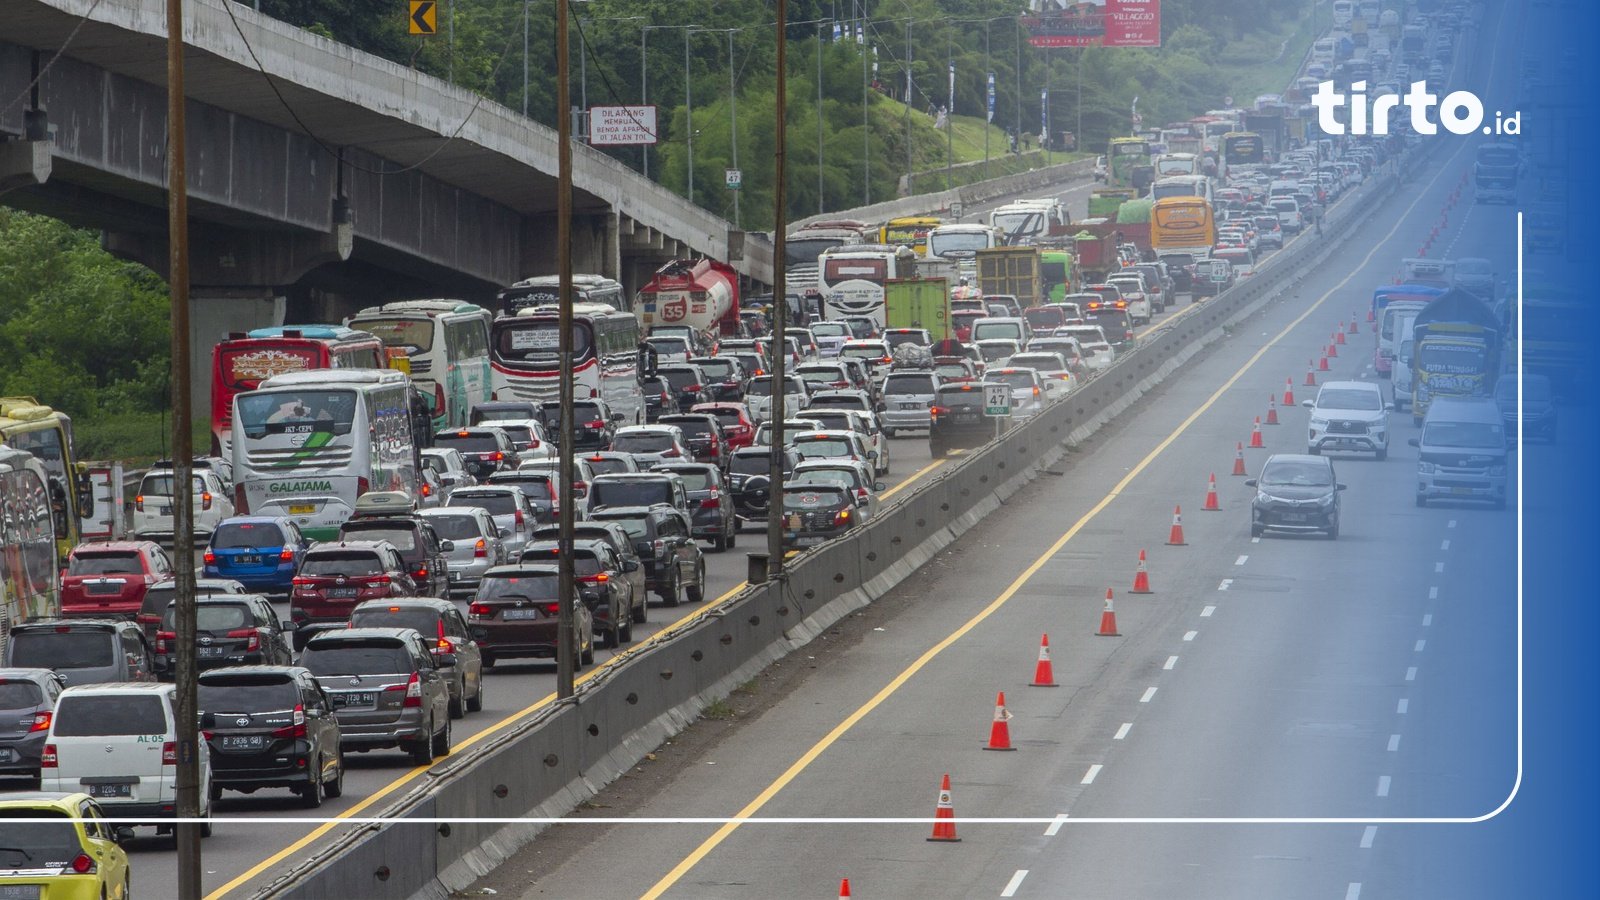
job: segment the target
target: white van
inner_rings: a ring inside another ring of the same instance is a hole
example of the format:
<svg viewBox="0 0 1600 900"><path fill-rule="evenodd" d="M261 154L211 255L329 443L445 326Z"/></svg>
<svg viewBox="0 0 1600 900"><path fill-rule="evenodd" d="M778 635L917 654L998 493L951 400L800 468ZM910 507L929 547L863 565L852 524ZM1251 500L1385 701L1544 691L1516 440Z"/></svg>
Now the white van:
<svg viewBox="0 0 1600 900"><path fill-rule="evenodd" d="M971 339L975 342L980 340L1000 338L1017 341L1020 346L1025 347L1031 334L1031 328L1026 319L1017 317L985 317L974 320L971 331Z"/></svg>
<svg viewBox="0 0 1600 900"><path fill-rule="evenodd" d="M111 816L149 819L159 835L172 832L174 824L157 822L176 817L177 746L175 684L143 682L72 686L60 695L41 757L41 791L86 792ZM198 740L201 817L211 817L211 768L207 741ZM202 836L211 835L211 823L202 824Z"/></svg>
<svg viewBox="0 0 1600 900"><path fill-rule="evenodd" d="M1508 442L1503 418L1496 402L1489 398L1436 398L1430 405L1419 437L1408 442L1419 449L1418 471L1415 503L1419 508L1436 499L1488 501L1498 510L1506 506L1508 461Z"/></svg>

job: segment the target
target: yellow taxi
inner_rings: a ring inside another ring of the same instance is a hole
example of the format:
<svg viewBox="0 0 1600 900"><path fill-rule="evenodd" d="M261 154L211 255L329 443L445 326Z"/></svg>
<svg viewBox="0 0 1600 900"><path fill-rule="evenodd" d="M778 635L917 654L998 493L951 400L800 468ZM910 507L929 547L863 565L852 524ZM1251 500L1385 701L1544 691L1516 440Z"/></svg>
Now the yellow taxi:
<svg viewBox="0 0 1600 900"><path fill-rule="evenodd" d="M0 897L17 900L127 900L129 894L130 872L128 857L119 843L133 837L133 829L108 823L98 804L85 793L29 792L4 795L0 802L0 818L26 821L0 821Z"/></svg>

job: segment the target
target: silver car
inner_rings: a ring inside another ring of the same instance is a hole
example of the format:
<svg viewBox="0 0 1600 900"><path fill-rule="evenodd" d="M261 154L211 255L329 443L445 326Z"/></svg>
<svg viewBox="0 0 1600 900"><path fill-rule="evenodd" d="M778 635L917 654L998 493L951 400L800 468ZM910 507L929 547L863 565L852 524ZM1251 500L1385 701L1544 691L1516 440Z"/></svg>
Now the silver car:
<svg viewBox="0 0 1600 900"><path fill-rule="evenodd" d="M450 593L475 591L484 573L493 566L506 564L509 556L495 520L485 509L471 506L447 506L420 511L418 516L432 526L441 539L453 542L453 549L443 552L449 574Z"/></svg>
<svg viewBox="0 0 1600 900"><path fill-rule="evenodd" d="M330 699L340 728L342 749L360 751L396 747L406 750L417 764L424 765L449 752L451 745L449 684L441 667L455 666L454 654L433 655L421 636L412 628L349 628L320 633L307 644L299 663L311 671Z"/></svg>
<svg viewBox="0 0 1600 900"><path fill-rule="evenodd" d="M508 558L517 558L533 529L538 525L537 512L520 487L514 485L488 484L459 490L451 495L452 507L466 506L483 509L493 518Z"/></svg>
<svg viewBox="0 0 1600 900"><path fill-rule="evenodd" d="M889 372L883 384L883 396L885 409L881 416L884 431L887 436L893 437L898 429L928 429L931 424L930 408L934 405L935 391L941 379L933 370L897 370Z"/></svg>

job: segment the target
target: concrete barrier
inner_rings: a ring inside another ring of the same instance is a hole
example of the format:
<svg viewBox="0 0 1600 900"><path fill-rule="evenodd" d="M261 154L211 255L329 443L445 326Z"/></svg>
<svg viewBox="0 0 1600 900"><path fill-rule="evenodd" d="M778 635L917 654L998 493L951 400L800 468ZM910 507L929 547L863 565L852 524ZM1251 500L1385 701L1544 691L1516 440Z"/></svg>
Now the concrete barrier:
<svg viewBox="0 0 1600 900"><path fill-rule="evenodd" d="M898 217L947 212L954 201L969 205L987 202L1002 197L1080 182L1092 178L1094 159L1085 159L1040 168L971 184L950 190L899 198L852 209L831 212L791 222L789 228L794 230L816 221L835 219L853 219L870 223L882 222Z"/></svg>

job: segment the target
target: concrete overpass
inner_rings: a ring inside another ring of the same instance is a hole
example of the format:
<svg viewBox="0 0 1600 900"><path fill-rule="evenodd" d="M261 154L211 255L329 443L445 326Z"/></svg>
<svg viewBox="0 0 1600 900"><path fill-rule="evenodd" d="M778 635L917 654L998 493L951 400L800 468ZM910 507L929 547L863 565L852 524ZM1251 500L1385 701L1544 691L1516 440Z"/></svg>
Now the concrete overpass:
<svg viewBox="0 0 1600 900"><path fill-rule="evenodd" d="M221 0L187 0L188 165L197 346L207 348L220 332L282 320L285 305L295 319L333 319L364 303L410 296L484 297L518 278L555 272L556 132L468 91ZM0 6L0 202L102 230L109 250L165 271L165 3L157 0L8 0ZM756 284L772 282L771 244L759 235L747 241L726 222L597 151L574 146L574 268L618 277L632 291L665 259L693 252L728 261Z"/></svg>

